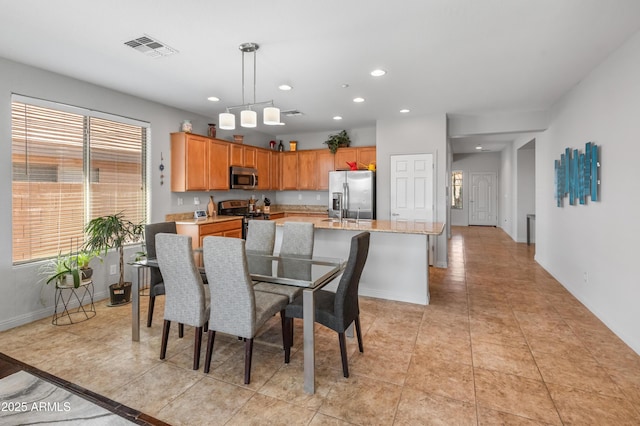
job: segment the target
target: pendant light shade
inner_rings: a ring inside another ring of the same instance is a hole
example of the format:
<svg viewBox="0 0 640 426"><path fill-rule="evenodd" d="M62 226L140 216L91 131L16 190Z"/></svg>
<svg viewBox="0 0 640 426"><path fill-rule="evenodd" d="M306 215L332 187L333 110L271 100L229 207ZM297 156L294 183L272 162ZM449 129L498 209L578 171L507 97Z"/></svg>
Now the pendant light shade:
<svg viewBox="0 0 640 426"><path fill-rule="evenodd" d="M257 114L255 111L249 110L242 110L241 113L241 126L243 127L252 128L257 126Z"/></svg>
<svg viewBox="0 0 640 426"><path fill-rule="evenodd" d="M219 128L222 129L227 130L231 130L235 129L235 115L227 112L219 114Z"/></svg>
<svg viewBox="0 0 640 426"><path fill-rule="evenodd" d="M267 125L280 125L280 109L274 106L273 100L262 102L256 102L256 51L260 48L257 43L250 42L239 45L239 49L242 53L242 105L232 106L228 106L225 113L219 114L219 129L230 130L235 129L235 117L231 112L241 110L240 115L240 123L242 127L253 128L257 127L257 113L252 109L264 106L263 115L263 123ZM245 102L245 54L252 54L253 58L253 102Z"/></svg>
<svg viewBox="0 0 640 426"><path fill-rule="evenodd" d="M266 107L263 111L263 120L264 124L269 125L276 125L280 124L280 112L279 108L273 107Z"/></svg>

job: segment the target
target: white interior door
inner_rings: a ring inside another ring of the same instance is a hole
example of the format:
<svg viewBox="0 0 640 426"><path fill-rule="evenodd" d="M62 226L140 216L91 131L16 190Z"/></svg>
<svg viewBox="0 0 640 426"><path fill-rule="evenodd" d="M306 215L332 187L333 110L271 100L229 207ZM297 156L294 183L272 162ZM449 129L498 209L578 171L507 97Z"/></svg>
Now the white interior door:
<svg viewBox="0 0 640 426"><path fill-rule="evenodd" d="M390 194L391 204L390 208L391 220L403 219L408 220L420 220L433 221L434 217L433 154L413 154L411 155L391 155L391 177Z"/></svg>
<svg viewBox="0 0 640 426"><path fill-rule="evenodd" d="M497 226L497 193L496 186L497 176L495 172L470 172L471 182L471 196L469 200L469 224L474 225Z"/></svg>

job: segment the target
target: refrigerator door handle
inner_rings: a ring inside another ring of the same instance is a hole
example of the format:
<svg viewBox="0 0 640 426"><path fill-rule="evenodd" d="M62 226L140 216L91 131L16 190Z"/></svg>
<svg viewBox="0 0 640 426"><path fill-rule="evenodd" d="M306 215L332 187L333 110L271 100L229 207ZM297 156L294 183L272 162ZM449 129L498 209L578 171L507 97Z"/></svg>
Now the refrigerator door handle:
<svg viewBox="0 0 640 426"><path fill-rule="evenodd" d="M346 181L343 185L344 189L344 197L343 216L344 218L348 218L349 212L349 186L347 182Z"/></svg>

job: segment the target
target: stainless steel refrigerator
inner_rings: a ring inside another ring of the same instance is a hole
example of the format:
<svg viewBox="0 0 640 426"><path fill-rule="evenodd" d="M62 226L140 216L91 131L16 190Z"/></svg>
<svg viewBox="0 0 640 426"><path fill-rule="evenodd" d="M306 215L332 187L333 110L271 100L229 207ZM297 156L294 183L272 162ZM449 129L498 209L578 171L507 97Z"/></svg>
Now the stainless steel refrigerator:
<svg viewBox="0 0 640 426"><path fill-rule="evenodd" d="M342 218L376 219L376 179L375 172L363 170L361 171L335 171L329 172L329 217L340 217L340 208L342 208Z"/></svg>

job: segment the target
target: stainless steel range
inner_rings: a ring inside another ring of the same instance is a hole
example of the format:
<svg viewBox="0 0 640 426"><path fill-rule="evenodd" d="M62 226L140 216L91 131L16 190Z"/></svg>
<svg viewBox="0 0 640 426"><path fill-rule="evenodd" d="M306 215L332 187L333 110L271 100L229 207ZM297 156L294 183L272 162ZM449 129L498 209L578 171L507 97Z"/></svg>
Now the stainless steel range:
<svg viewBox="0 0 640 426"><path fill-rule="evenodd" d="M251 220L268 220L268 216L265 216L263 213L249 212L249 200L226 200L218 202L218 214L224 216L242 216L243 218L242 239L246 238L248 223Z"/></svg>

